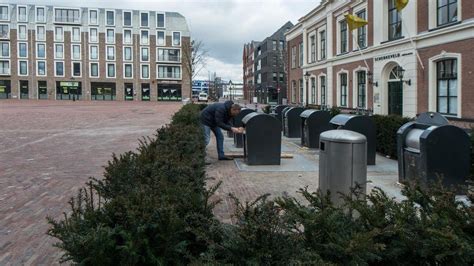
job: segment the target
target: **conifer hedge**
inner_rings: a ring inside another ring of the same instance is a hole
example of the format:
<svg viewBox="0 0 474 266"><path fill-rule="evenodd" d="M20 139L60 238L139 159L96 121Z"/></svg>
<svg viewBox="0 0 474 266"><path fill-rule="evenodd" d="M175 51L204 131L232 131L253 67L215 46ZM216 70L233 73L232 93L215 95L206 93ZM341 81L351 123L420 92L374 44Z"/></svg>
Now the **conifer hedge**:
<svg viewBox="0 0 474 266"><path fill-rule="evenodd" d="M271 199L266 194L252 202L242 203L234 198L236 208L233 225L221 223L212 213L215 203L211 199L218 186L206 189L205 158L205 146L198 116L201 106L191 104L184 107L174 115L171 124L158 130L154 137L142 140L137 150L113 157L107 166L102 179L93 179L70 200L71 210L60 220L49 219L51 226L48 234L58 239L57 246L64 251L63 261L87 265L164 265L201 264L270 265L400 265L472 265L474 261L474 207L455 200L455 193L436 184L426 189L416 186L405 188L403 192L407 199L400 202L388 197L380 188L365 196L354 190L353 195L344 196L346 203L342 206L332 206L328 195L303 189L299 190L305 200L301 202L291 197Z"/></svg>

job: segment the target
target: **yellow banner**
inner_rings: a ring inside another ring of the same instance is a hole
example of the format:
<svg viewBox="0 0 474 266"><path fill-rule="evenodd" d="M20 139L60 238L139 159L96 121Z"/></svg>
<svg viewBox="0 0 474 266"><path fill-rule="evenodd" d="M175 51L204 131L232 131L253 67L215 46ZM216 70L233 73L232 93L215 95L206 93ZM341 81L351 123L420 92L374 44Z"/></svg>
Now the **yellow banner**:
<svg viewBox="0 0 474 266"><path fill-rule="evenodd" d="M361 28L362 27L368 24L368 21L365 20L357 16L346 14L345 17L350 31L352 31L355 29Z"/></svg>
<svg viewBox="0 0 474 266"><path fill-rule="evenodd" d="M406 7L409 2L409 0L395 0L395 5L398 12L400 12Z"/></svg>

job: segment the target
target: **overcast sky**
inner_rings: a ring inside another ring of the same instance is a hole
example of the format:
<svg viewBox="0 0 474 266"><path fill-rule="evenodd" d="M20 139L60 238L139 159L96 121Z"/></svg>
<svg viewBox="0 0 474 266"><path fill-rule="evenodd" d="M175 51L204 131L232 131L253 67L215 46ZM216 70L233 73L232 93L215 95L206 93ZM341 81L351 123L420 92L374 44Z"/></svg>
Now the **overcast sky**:
<svg viewBox="0 0 474 266"><path fill-rule="evenodd" d="M207 77L208 71L215 72L224 79L236 81L242 81L242 54L243 44L252 40L260 40L271 34L289 20L295 24L297 20L319 4L320 0L80 0L76 1L66 0L6 0L11 3L27 3L41 5L48 5L71 6L150 10L159 11L177 11L186 17L193 39L203 41L209 53L209 61L206 68L199 76Z"/></svg>

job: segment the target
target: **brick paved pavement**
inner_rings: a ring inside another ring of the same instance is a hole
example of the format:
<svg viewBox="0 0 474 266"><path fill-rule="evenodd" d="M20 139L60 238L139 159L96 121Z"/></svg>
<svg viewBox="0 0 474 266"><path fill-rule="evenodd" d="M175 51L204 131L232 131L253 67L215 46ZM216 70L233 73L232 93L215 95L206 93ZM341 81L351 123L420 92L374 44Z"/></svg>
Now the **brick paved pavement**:
<svg viewBox="0 0 474 266"><path fill-rule="evenodd" d="M100 177L104 166L111 157L111 153L120 153L137 148L137 138L153 134L156 129L168 122L172 114L180 108L179 103L128 102L77 102L1 100L0 105L0 265L56 265L61 254L52 244L57 241L44 234L49 227L45 216L60 217L63 211L68 211L67 200L92 176Z"/></svg>

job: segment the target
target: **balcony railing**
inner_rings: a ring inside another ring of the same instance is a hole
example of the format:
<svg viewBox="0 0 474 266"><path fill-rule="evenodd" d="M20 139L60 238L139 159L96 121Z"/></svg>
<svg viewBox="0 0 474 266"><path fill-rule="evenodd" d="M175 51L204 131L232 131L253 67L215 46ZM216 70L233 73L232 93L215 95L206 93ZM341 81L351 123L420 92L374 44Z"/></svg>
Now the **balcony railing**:
<svg viewBox="0 0 474 266"><path fill-rule="evenodd" d="M158 55L158 61L163 62L181 62L181 57L176 55Z"/></svg>

